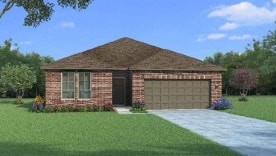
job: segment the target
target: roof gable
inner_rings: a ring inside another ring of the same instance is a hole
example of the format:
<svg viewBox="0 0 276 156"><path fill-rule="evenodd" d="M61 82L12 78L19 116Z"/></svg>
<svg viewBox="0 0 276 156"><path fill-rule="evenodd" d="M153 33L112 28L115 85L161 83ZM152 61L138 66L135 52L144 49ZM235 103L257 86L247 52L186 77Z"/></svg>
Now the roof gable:
<svg viewBox="0 0 276 156"><path fill-rule="evenodd" d="M128 69L133 70L178 70L201 71L224 71L224 69L218 66L213 65L191 57L168 50L164 49L151 45L125 37L103 45L59 60L51 63L43 67L43 69L85 69L116 70L124 70Z"/></svg>

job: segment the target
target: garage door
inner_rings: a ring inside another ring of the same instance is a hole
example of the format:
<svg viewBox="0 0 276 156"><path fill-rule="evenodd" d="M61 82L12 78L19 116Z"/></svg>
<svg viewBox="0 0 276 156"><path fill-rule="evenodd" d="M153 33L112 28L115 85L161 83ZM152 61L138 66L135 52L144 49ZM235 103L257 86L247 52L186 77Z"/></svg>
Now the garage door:
<svg viewBox="0 0 276 156"><path fill-rule="evenodd" d="M185 109L200 108L204 108L209 107L210 95L210 88L209 81L185 80L145 80L145 99L146 109Z"/></svg>

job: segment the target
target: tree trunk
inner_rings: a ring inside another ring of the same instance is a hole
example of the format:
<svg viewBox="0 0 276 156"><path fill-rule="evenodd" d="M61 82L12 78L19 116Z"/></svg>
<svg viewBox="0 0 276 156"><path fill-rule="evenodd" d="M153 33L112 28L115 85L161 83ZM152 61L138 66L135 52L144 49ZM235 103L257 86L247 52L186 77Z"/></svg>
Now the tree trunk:
<svg viewBox="0 0 276 156"><path fill-rule="evenodd" d="M19 88L16 92L17 96L17 102L18 104L22 104L23 103L23 99L22 101L24 95L24 91L20 89Z"/></svg>

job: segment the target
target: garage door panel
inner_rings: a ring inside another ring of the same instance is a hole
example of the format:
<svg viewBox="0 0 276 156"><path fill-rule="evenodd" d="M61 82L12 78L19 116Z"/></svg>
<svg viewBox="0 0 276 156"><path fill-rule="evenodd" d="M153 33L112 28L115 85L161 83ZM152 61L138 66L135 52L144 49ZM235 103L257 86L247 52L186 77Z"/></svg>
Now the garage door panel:
<svg viewBox="0 0 276 156"><path fill-rule="evenodd" d="M176 90L177 94L182 95L184 92L185 94L185 89L183 88L176 88Z"/></svg>
<svg viewBox="0 0 276 156"><path fill-rule="evenodd" d="M145 106L146 109L153 109L153 107L152 103L147 103Z"/></svg>
<svg viewBox="0 0 276 156"><path fill-rule="evenodd" d="M146 95L145 97L145 101L149 102L147 103L152 103L153 100L152 95Z"/></svg>
<svg viewBox="0 0 276 156"><path fill-rule="evenodd" d="M168 87L169 83L169 81L161 81L161 87Z"/></svg>
<svg viewBox="0 0 276 156"><path fill-rule="evenodd" d="M201 88L200 93L202 95L209 95L209 88Z"/></svg>
<svg viewBox="0 0 276 156"><path fill-rule="evenodd" d="M169 93L172 95L176 95L177 93L177 91L175 87L170 87L169 89Z"/></svg>
<svg viewBox="0 0 276 156"><path fill-rule="evenodd" d="M162 103L168 103L169 101L169 96L168 95L164 96L165 95L161 96L161 99Z"/></svg>
<svg viewBox="0 0 276 156"><path fill-rule="evenodd" d="M209 81L201 81L201 86L209 87Z"/></svg>
<svg viewBox="0 0 276 156"><path fill-rule="evenodd" d="M169 97L169 101L172 102L170 103L177 102L177 95L170 95Z"/></svg>
<svg viewBox="0 0 276 156"><path fill-rule="evenodd" d="M168 110L169 109L173 109L177 108L177 103L175 102L170 102Z"/></svg>
<svg viewBox="0 0 276 156"><path fill-rule="evenodd" d="M151 88L145 88L145 95L151 95L153 91L153 89Z"/></svg>
<svg viewBox="0 0 276 156"><path fill-rule="evenodd" d="M164 88L166 87L162 88L161 89L161 94L164 95L165 93L165 95L169 94L169 88Z"/></svg>
<svg viewBox="0 0 276 156"><path fill-rule="evenodd" d="M177 86L177 81L169 81L169 87L171 87L172 88Z"/></svg>
<svg viewBox="0 0 276 156"><path fill-rule="evenodd" d="M201 92L201 88L193 88L193 94L195 95L199 94L200 96Z"/></svg>
<svg viewBox="0 0 276 156"><path fill-rule="evenodd" d="M153 91L153 93L151 94L156 95L160 95L161 93L161 88L157 87L155 88L154 86Z"/></svg>
<svg viewBox="0 0 276 156"><path fill-rule="evenodd" d="M211 82L204 80L145 80L145 100L146 108L149 109L173 109L177 108L181 109L200 108L205 108L209 106L210 93L209 88L209 83Z"/></svg>
<svg viewBox="0 0 276 156"><path fill-rule="evenodd" d="M151 102L156 103L160 103L161 101L161 96L157 95L154 95L153 97L153 101Z"/></svg>
<svg viewBox="0 0 276 156"><path fill-rule="evenodd" d="M208 95L204 96L205 95L201 96L201 101L204 102L209 102L209 96Z"/></svg>
<svg viewBox="0 0 276 156"><path fill-rule="evenodd" d="M178 103L182 103L183 101L183 104L186 100L186 99L185 95L177 95L177 101Z"/></svg>
<svg viewBox="0 0 276 156"><path fill-rule="evenodd" d="M169 103L162 103L161 105L161 109L169 109Z"/></svg>

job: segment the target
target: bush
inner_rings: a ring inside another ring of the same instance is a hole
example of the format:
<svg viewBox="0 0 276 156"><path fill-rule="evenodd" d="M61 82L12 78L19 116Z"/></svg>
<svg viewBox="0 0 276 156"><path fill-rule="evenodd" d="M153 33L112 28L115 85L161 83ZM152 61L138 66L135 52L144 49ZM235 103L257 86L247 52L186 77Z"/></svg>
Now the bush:
<svg viewBox="0 0 276 156"><path fill-rule="evenodd" d="M223 110L228 109L233 107L232 103L229 101L223 98L218 100L217 100L212 103L211 109L218 110Z"/></svg>
<svg viewBox="0 0 276 156"><path fill-rule="evenodd" d="M36 96L32 105L32 111L37 112L44 112L45 104L45 100L40 96Z"/></svg>
<svg viewBox="0 0 276 156"><path fill-rule="evenodd" d="M103 111L114 112L115 110L113 107L112 103L105 103L103 106Z"/></svg>
<svg viewBox="0 0 276 156"><path fill-rule="evenodd" d="M135 100L132 104L131 112L132 111L145 111L145 107L144 109L145 105L144 102L136 101Z"/></svg>
<svg viewBox="0 0 276 156"><path fill-rule="evenodd" d="M45 112L49 113L56 112L101 112L106 111L111 112L115 111L112 104L110 103L105 103L107 104L99 105L94 105L90 104L86 105L48 105L45 107L43 107L39 105L33 105L33 113L34 112ZM38 111L34 111L35 110L40 110Z"/></svg>

